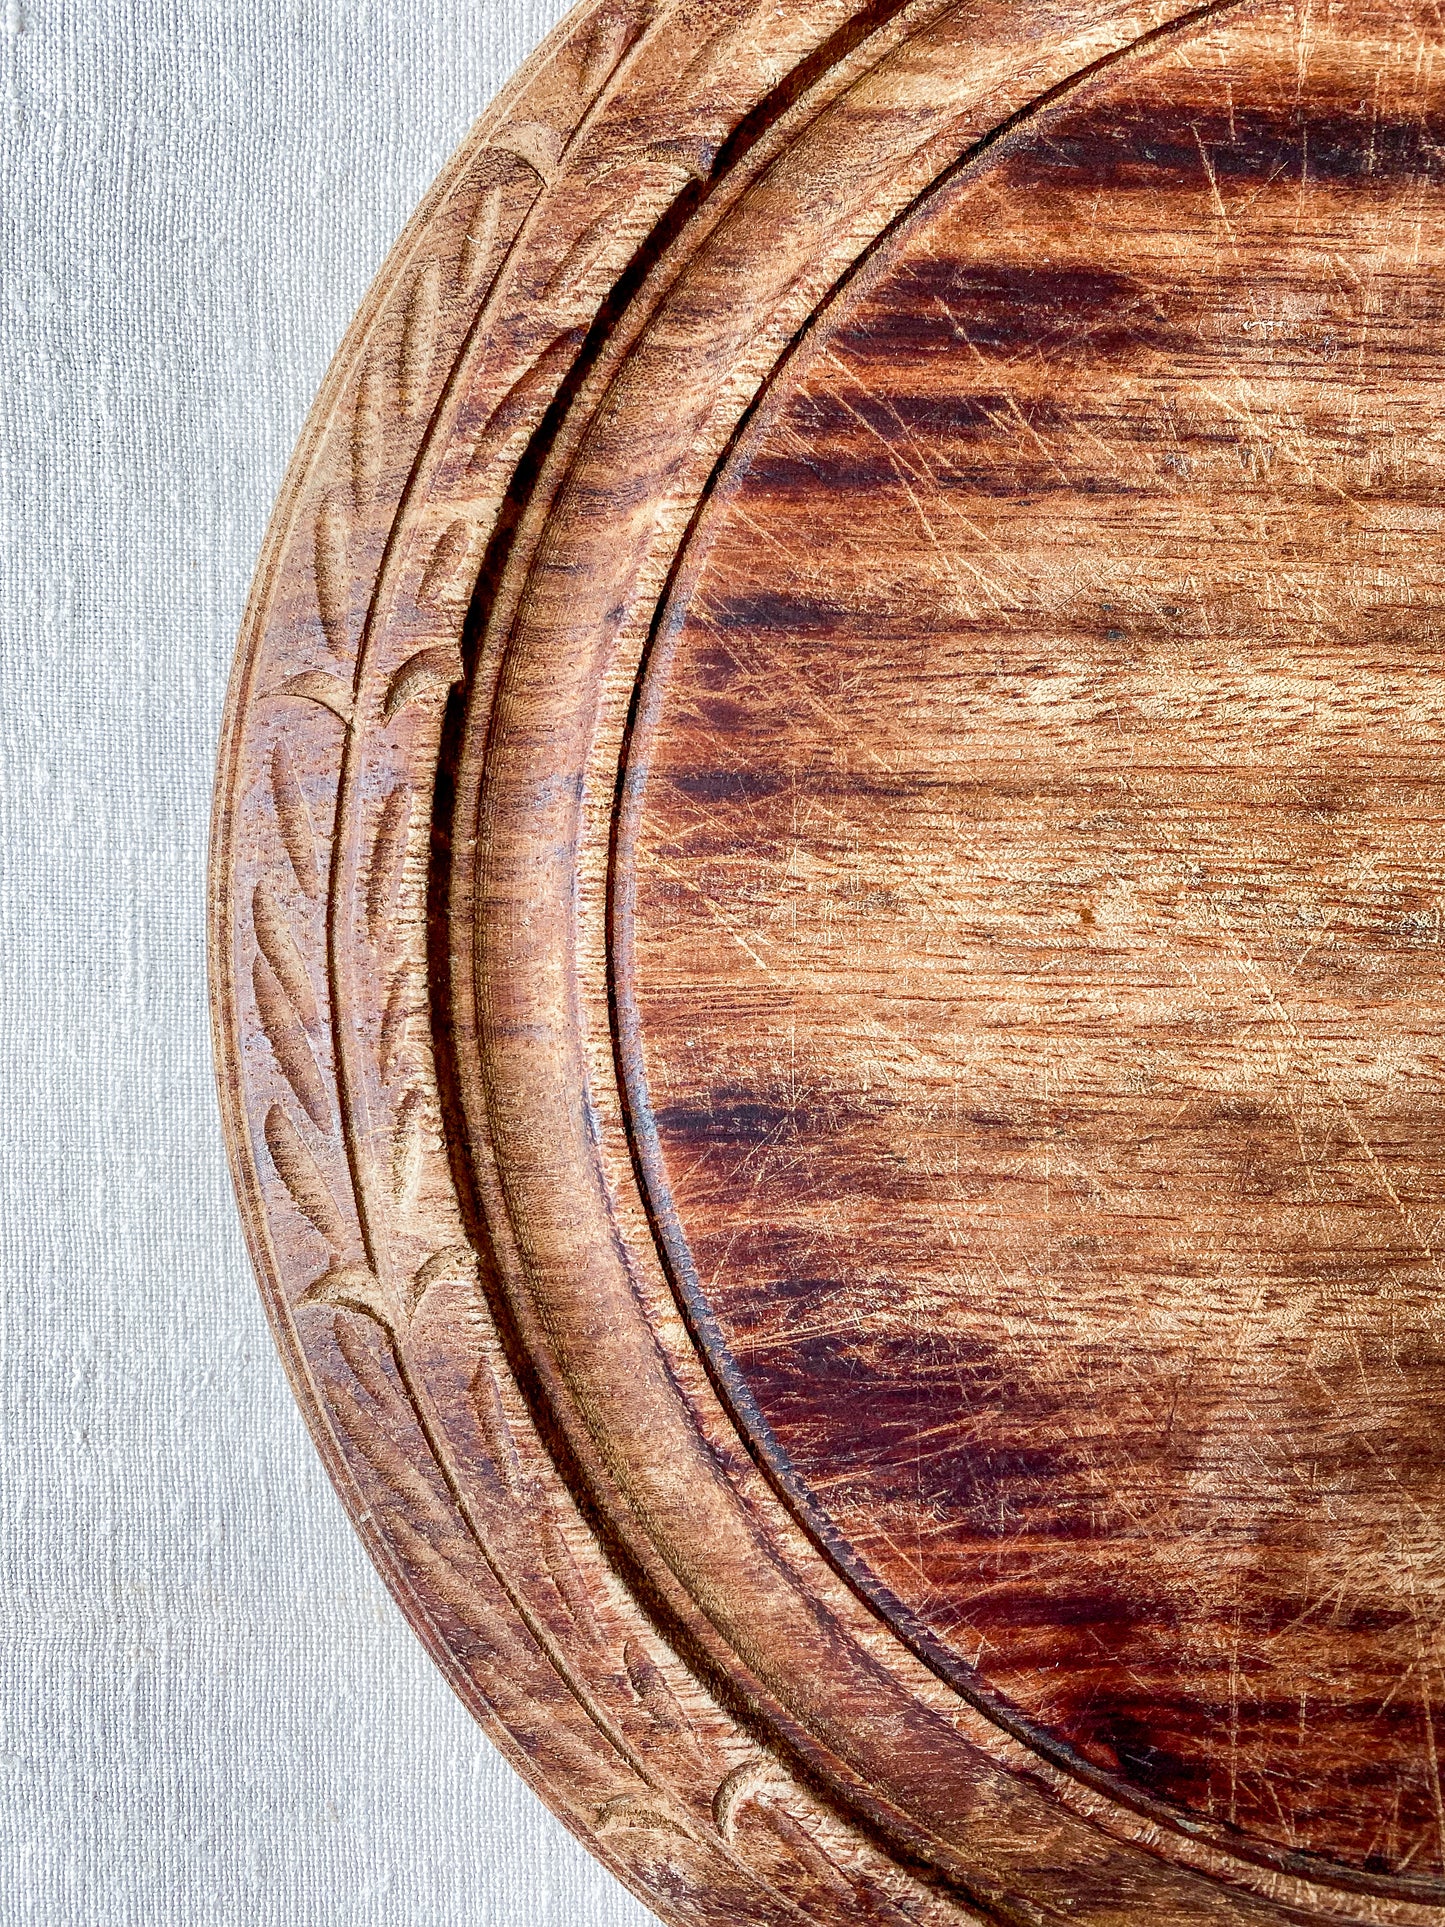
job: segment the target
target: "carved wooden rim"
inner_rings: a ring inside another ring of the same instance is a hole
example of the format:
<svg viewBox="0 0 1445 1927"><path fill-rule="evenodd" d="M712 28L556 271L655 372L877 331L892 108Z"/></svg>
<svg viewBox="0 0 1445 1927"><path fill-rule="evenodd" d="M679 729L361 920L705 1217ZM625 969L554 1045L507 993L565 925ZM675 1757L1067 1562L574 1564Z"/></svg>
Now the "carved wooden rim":
<svg viewBox="0 0 1445 1927"><path fill-rule="evenodd" d="M1143 1798L1019 1725L929 1647L884 1623L807 1507L749 1454L734 1418L738 1388L713 1382L688 1325L706 1314L685 1276L651 1158L628 983L628 813L645 771L648 661L691 565L687 540L779 368L924 202L1080 89L1248 0L1069 0L1069 4L801 0L781 14L746 0L593 0L562 26L480 123L410 224L342 346L293 461L259 569L230 693L214 823L211 963L226 1136L251 1248L283 1357L324 1459L377 1563L452 1684L554 1811L651 1905L678 1921L1112 1919L1147 1906L1179 1921L1306 1917L1415 1923L1442 1919L1438 1886L1362 1875L1249 1844Z"/></svg>

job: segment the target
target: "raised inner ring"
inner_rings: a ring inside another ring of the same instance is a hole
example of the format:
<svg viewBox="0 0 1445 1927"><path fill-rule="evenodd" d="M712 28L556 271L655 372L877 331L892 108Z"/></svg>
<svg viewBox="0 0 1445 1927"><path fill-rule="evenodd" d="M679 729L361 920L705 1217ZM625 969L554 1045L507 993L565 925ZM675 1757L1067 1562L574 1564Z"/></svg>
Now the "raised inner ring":
<svg viewBox="0 0 1445 1927"><path fill-rule="evenodd" d="M705 519L642 705L622 862L632 889L631 941L617 960L644 1166L696 1330L779 1481L894 1622L1094 1769L1261 1842L1408 1879L1444 1865L1436 1744L1443 1572L1437 1223L1445 1209L1439 1086L1441 446L1437 105L1349 9L1305 47L1243 20L1104 90L943 205L772 403Z"/></svg>

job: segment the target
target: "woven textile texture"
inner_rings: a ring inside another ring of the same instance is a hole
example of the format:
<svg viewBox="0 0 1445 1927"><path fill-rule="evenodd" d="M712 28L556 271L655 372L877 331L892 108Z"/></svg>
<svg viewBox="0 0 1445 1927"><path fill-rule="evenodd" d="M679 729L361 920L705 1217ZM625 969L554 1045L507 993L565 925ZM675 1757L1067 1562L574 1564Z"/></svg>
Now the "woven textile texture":
<svg viewBox="0 0 1445 1927"><path fill-rule="evenodd" d="M203 984L204 861L213 756L233 643L267 515L311 394L385 250L466 126L562 10L544 0L0 0L0 1121L0 1775L0 1922L31 1927L640 1927L652 1917L590 1860L504 1765L434 1671L360 1551L291 1405L244 1255L220 1147Z"/></svg>

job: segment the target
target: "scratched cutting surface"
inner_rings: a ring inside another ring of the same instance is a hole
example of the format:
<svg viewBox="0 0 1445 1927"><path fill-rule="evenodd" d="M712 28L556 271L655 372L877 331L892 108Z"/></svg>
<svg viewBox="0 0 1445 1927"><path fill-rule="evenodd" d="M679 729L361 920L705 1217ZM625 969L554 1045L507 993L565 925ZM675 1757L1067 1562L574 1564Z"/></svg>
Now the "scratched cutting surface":
<svg viewBox="0 0 1445 1927"><path fill-rule="evenodd" d="M1445 1853L1437 1731L1442 1675L1441 1256L1445 1230L1440 978L1444 849L1441 506L1445 501L1445 116L1432 11L1346 5L1240 15L1080 98L985 172L952 184L806 342L706 511L647 679L633 753L636 937L621 970L643 1046L632 1098L675 1269L735 1406L799 1510L914 1643L1090 1771L1266 1841L1374 1872L1440 1873Z"/></svg>

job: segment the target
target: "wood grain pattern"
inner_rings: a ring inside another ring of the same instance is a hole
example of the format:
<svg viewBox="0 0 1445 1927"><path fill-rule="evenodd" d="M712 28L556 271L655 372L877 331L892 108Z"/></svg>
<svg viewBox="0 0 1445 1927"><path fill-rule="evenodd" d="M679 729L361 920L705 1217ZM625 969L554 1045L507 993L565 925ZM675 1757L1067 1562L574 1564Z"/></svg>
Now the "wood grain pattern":
<svg viewBox="0 0 1445 1927"><path fill-rule="evenodd" d="M669 1921L1442 1921L1445 1917L1439 1314L1442 602L1445 40L1434 7L1345 0L1004 4L602 0L578 11L478 127L411 226L338 357L278 507L238 662L217 789L212 957L222 1094L238 1189L280 1344L323 1453L388 1580L459 1691L566 1821Z"/></svg>

